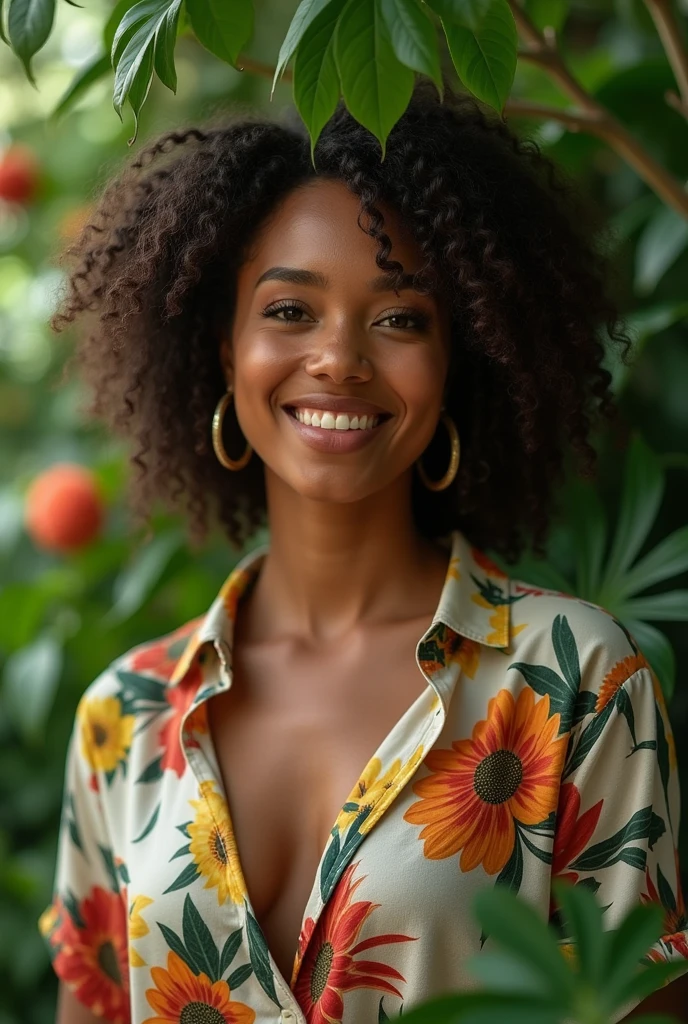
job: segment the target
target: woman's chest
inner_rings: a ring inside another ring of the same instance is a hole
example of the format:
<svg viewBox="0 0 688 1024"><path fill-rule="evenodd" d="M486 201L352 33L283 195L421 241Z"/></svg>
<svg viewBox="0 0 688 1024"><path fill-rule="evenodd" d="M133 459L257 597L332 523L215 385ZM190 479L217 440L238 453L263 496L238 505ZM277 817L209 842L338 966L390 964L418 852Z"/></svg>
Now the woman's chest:
<svg viewBox="0 0 688 1024"><path fill-rule="evenodd" d="M208 702L208 717L218 769L226 792L238 854L251 902L276 961L289 976L305 908L316 878L318 866L337 819L348 798L365 796L366 770L383 741L393 739L394 730L409 708L428 687L415 659L416 628L411 632L396 631L396 644L384 643L383 650L362 644L355 649L317 657L300 652L285 658L280 650L235 658L232 689Z"/></svg>

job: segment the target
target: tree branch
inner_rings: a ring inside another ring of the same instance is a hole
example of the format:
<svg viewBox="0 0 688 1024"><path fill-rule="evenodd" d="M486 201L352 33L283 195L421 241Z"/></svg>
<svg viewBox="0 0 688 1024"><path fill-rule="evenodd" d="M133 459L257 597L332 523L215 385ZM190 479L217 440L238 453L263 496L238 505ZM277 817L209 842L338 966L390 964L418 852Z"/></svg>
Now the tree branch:
<svg viewBox="0 0 688 1024"><path fill-rule="evenodd" d="M683 112L684 116L688 116L688 54L680 27L670 0L645 0L646 5L654 21L658 33L677 82L681 99L681 104L671 103L674 108Z"/></svg>
<svg viewBox="0 0 688 1024"><path fill-rule="evenodd" d="M505 113L515 116L545 116L565 124L574 131L587 131L602 139L627 162L661 199L688 220L688 194L680 182L648 152L640 142L617 120L615 116L586 91L565 65L557 44L554 30L550 28L540 32L516 0L508 0L519 34L526 45L519 57L540 66L578 106L578 110L560 110L514 100L506 104ZM645 0L651 2L662 4L664 0Z"/></svg>

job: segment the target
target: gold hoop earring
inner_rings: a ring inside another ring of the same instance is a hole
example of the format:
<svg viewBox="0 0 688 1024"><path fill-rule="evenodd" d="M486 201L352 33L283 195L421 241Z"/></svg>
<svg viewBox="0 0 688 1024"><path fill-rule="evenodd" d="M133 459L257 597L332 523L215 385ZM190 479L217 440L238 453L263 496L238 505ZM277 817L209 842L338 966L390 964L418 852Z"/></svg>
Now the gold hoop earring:
<svg viewBox="0 0 688 1024"><path fill-rule="evenodd" d="M435 482L429 479L422 465L420 458L415 461L422 481L427 488L432 491L441 491L447 488L454 480L458 471L460 460L460 441L457 429L453 421L449 415L442 411L441 418L448 432L451 445L451 451L449 467L443 477Z"/></svg>
<svg viewBox="0 0 688 1024"><path fill-rule="evenodd" d="M223 421L225 413L233 397L233 391L229 388L219 401L214 412L212 424L212 441L214 450L219 462L226 468L233 471L241 470L248 463L253 451L248 441L243 456L236 460L231 459L225 450L222 438Z"/></svg>

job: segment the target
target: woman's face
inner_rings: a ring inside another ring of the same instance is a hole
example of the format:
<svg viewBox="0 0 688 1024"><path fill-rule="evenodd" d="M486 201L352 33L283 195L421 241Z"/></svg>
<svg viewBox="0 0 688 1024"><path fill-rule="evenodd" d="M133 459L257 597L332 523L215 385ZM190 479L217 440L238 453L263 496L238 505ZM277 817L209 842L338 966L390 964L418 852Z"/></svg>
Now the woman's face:
<svg viewBox="0 0 688 1024"><path fill-rule="evenodd" d="M342 183L320 179L290 193L262 228L238 274L236 309L230 338L221 351L227 382L232 384L240 429L270 471L299 494L317 500L352 503L379 491L408 471L432 438L439 417L448 362L448 319L437 300L406 287L396 294L376 264L377 243L358 226L359 201ZM409 275L421 268L421 252L390 210L383 208L385 227L393 245L389 258L399 260Z"/></svg>

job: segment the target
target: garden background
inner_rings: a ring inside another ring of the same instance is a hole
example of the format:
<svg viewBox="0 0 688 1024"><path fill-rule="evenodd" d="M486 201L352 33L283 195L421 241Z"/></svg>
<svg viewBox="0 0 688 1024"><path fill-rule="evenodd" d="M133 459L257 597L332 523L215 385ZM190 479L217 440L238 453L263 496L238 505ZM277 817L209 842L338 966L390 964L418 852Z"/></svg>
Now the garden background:
<svg viewBox="0 0 688 1024"><path fill-rule="evenodd" d="M159 510L151 534L132 527L123 499L128 466L124 449L85 420L78 385L58 385L73 338L52 335L47 324L62 277L56 255L79 230L102 181L152 135L241 103L276 114L293 100L288 75L279 82L270 101L271 71L297 4L281 0L257 0L255 26L241 72L219 61L182 27L176 49L177 95L155 78L139 119L138 138L130 149L134 118L126 107L121 122L112 107L112 74L98 80L59 118L52 115L76 75L95 61L103 49L103 28L114 5L95 0L82 7L58 3L54 32L32 62L37 88L30 84L16 55L0 44L0 704L0 1024L48 1024L53 1020L56 983L35 923L51 892L67 740L81 692L115 656L204 612L239 556L217 533L201 551L188 550L180 522ZM669 699L683 788L682 868L688 886L688 759L682 742L688 734L688 436L688 220L662 198L605 140L554 117L536 116L535 104L562 109L571 102L540 61L519 60L511 92L510 126L536 140L606 212L615 232L615 257L620 301L634 339L633 367L614 366L615 387L630 448L622 459L618 436L600 435L601 469L596 484L566 487L563 516L553 532L547 564L523 561L519 575L595 600L632 623ZM688 123L676 100L677 83L649 8L642 0L530 0L524 7L537 30L554 23L565 62L586 94L612 111L653 159L683 183L688 176ZM24 524L27 489L42 471L59 462L76 462L92 469L108 507L104 529L95 541L74 554L53 554L34 543ZM2 156L22 146L26 189L2 199ZM685 40L687 4L674 7Z"/></svg>

